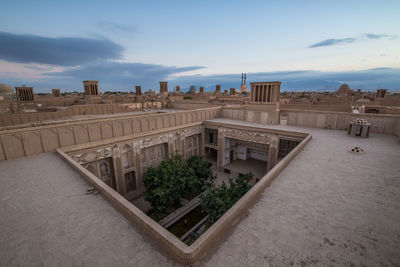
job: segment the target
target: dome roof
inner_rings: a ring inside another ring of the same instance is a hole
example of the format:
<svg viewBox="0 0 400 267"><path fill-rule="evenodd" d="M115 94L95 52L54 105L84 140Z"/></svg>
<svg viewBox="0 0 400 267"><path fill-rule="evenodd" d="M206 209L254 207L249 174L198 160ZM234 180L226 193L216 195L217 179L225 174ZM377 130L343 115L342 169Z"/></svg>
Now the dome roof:
<svg viewBox="0 0 400 267"><path fill-rule="evenodd" d="M346 84L342 84L339 88L338 91L350 91L350 89L349 85L345 83Z"/></svg>
<svg viewBox="0 0 400 267"><path fill-rule="evenodd" d="M345 96L350 94L351 92L351 90L348 84L342 84L339 88L337 92L339 96Z"/></svg>
<svg viewBox="0 0 400 267"><path fill-rule="evenodd" d="M2 83L0 85L0 95L9 95L14 93L14 88L6 84Z"/></svg>

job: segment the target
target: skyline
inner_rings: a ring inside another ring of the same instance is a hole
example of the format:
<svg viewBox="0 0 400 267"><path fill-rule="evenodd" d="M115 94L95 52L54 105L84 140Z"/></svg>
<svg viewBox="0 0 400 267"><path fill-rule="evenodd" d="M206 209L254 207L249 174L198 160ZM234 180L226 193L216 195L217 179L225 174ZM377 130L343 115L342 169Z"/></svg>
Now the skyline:
<svg viewBox="0 0 400 267"><path fill-rule="evenodd" d="M400 35L399 31L400 19L397 14L400 9L400 2L386 1L378 3L371 1L353 1L349 3L343 1L316 3L309 1L294 3L287 1L274 2L252 1L244 3L239 1L197 2L179 1L119 2L95 1L60 3L45 1L34 3L27 1L2 1L0 15L0 82L16 86L23 84L34 86L36 92L48 92L52 87L64 90L81 89L83 80L99 80L100 90L131 91L135 85L158 90L158 81L168 80L170 89L176 85L186 88L192 84L209 88L218 84L239 89L241 73L246 72L248 76L248 83L265 79L282 80L282 90L308 90L325 89L331 92L343 83L348 83L352 89L374 90L380 88L400 91Z"/></svg>

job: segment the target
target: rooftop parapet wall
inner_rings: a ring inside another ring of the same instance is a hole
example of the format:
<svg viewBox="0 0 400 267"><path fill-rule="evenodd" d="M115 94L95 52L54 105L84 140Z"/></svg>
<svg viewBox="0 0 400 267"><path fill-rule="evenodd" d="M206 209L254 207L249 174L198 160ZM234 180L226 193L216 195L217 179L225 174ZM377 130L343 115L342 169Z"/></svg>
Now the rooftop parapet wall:
<svg viewBox="0 0 400 267"><path fill-rule="evenodd" d="M220 113L220 107L203 109L165 113L147 114L139 116L135 115L125 116L110 118L85 120L76 122L60 123L52 125L0 131L0 160L5 160L32 155L55 150L55 149L64 147L131 135L166 128L217 118Z"/></svg>
<svg viewBox="0 0 400 267"><path fill-rule="evenodd" d="M221 113L221 117L226 118L240 120L256 123L265 124L279 124L279 111L275 110L276 104L277 103L273 103L269 105L259 105L256 110L252 105L248 106L244 106L232 107L222 108ZM260 110L261 106L263 106L265 110Z"/></svg>
<svg viewBox="0 0 400 267"><path fill-rule="evenodd" d="M287 125L292 125L316 128L334 129L341 130L347 130L348 127L348 123L356 119L363 119L371 123L371 132L389 134L393 134L400 138L400 115L366 114L357 114L342 112L314 111L294 110L281 110L281 116L287 116Z"/></svg>
<svg viewBox="0 0 400 267"><path fill-rule="evenodd" d="M351 121L355 119L364 119L371 123L371 132L397 135L400 139L400 115L376 114L356 114L345 112L325 111L282 109L280 111L280 117L287 117L287 121L288 125L292 125L316 128L347 130L348 124ZM262 124L280 124L279 112L273 111L252 110L251 104L249 107L245 106L229 107L223 107L221 111L221 117L226 118Z"/></svg>
<svg viewBox="0 0 400 267"><path fill-rule="evenodd" d="M218 107L221 105L217 104L213 104L208 102L202 101L194 101L184 100L182 101L174 101L169 104L171 108L178 109L185 109L185 110L189 109L204 108L214 107Z"/></svg>
<svg viewBox="0 0 400 267"><path fill-rule="evenodd" d="M293 109L298 110L296 109L307 110L323 111L340 112L347 112L350 110L351 102L344 102L340 103L334 102L335 103L326 102L322 102L320 103L313 104L309 103L298 103L282 104L280 105L281 109ZM337 101L336 98L335 101Z"/></svg>
<svg viewBox="0 0 400 267"><path fill-rule="evenodd" d="M4 127L20 125L30 123L38 122L48 120L54 120L80 115L96 115L114 113L120 113L133 111L140 110L144 108L161 108L162 106L161 102L146 102L144 103L114 104L105 104L83 105L72 106L68 107L63 110L52 112L40 112L24 113L4 114L0 114L0 127Z"/></svg>

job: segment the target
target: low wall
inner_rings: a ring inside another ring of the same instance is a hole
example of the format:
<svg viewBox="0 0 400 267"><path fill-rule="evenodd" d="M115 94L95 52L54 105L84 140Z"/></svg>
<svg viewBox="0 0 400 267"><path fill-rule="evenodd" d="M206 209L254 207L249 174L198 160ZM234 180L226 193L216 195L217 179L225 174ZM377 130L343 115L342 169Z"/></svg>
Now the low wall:
<svg viewBox="0 0 400 267"><path fill-rule="evenodd" d="M190 109L205 108L214 107L218 107L221 105L217 104L213 104L208 102L200 101L196 102L196 101L185 100L183 101L174 101L169 104L171 108L176 109L185 109L185 110Z"/></svg>
<svg viewBox="0 0 400 267"><path fill-rule="evenodd" d="M400 115L367 114L358 114L342 112L313 111L295 110L281 110L281 116L287 116L287 124L290 125L318 128L346 130L349 122L358 119L364 119L371 123L371 132L390 134L397 135L400 139Z"/></svg>
<svg viewBox="0 0 400 267"><path fill-rule="evenodd" d="M338 101L333 103L329 102L322 102L314 104L308 103L299 103L281 104L281 109L305 110L321 111L340 112L347 112L350 110L351 102L345 102L341 103L337 100L334 101Z"/></svg>
<svg viewBox="0 0 400 267"><path fill-rule="evenodd" d="M114 103L110 104L102 104L82 105L70 106L65 108L65 109L53 112L42 112L22 113L4 114L0 114L0 127L12 126L25 124L43 121L48 120L54 120L80 115L95 115L115 113L119 113L135 111L140 110L143 108L162 108L161 102L146 102L144 103L134 103L118 104Z"/></svg>
<svg viewBox="0 0 400 267"><path fill-rule="evenodd" d="M237 202L218 220L190 246L188 246L140 210L103 182L97 177L84 168L61 150L57 149L58 154L71 166L89 182L100 191L103 196L124 215L142 230L153 240L155 244L165 250L176 260L184 264L192 264L199 260L207 252L220 243L222 238L237 224L239 217L240 219L261 193L278 175L289 163L306 145L312 139L310 134L304 140L283 159L276 165Z"/></svg>
<svg viewBox="0 0 400 267"><path fill-rule="evenodd" d="M280 121L279 116L279 111L273 111L275 110L268 111L258 110L252 109L251 105L248 107L244 106L240 107L222 108L221 112L221 116L224 118L247 121L248 122L263 124L279 124Z"/></svg>
<svg viewBox="0 0 400 267"><path fill-rule="evenodd" d="M52 151L58 148L81 144L140 133L181 125L212 119L218 117L220 112L220 107L215 108L210 108L166 113L146 114L139 116L135 115L123 116L119 117L84 120L75 122L51 124L47 126L42 126L0 131L0 160L6 160L45 152Z"/></svg>

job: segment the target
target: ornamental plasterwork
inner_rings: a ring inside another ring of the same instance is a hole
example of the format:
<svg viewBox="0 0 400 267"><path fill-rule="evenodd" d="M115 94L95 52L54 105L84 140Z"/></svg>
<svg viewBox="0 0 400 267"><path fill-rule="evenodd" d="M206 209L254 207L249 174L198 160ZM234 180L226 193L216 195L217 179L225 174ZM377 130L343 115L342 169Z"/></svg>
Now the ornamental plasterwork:
<svg viewBox="0 0 400 267"><path fill-rule="evenodd" d="M104 149L100 149L92 151L85 152L77 154L71 156L73 160L74 160L80 164L82 164L95 161L101 159L109 157L112 157L112 148L102 148Z"/></svg>
<svg viewBox="0 0 400 267"><path fill-rule="evenodd" d="M112 150L112 154L114 158L120 158L121 156L121 152L120 148L118 144L114 145Z"/></svg>
<svg viewBox="0 0 400 267"><path fill-rule="evenodd" d="M160 135L158 137L148 138L138 141L140 142L140 148L143 148L155 145L162 143L166 143L170 140L173 140L173 136L175 136L171 133L168 133Z"/></svg>
<svg viewBox="0 0 400 267"><path fill-rule="evenodd" d="M269 144L273 145L277 143L277 140L272 135L264 133L250 131L246 131L234 129L224 129L223 132L224 137L227 137L240 140L251 142L261 143L265 144Z"/></svg>
<svg viewBox="0 0 400 267"><path fill-rule="evenodd" d="M199 134L203 133L202 132L202 126L196 126L198 127L194 127L183 129L182 132L182 136L184 137L188 137L192 135Z"/></svg>

